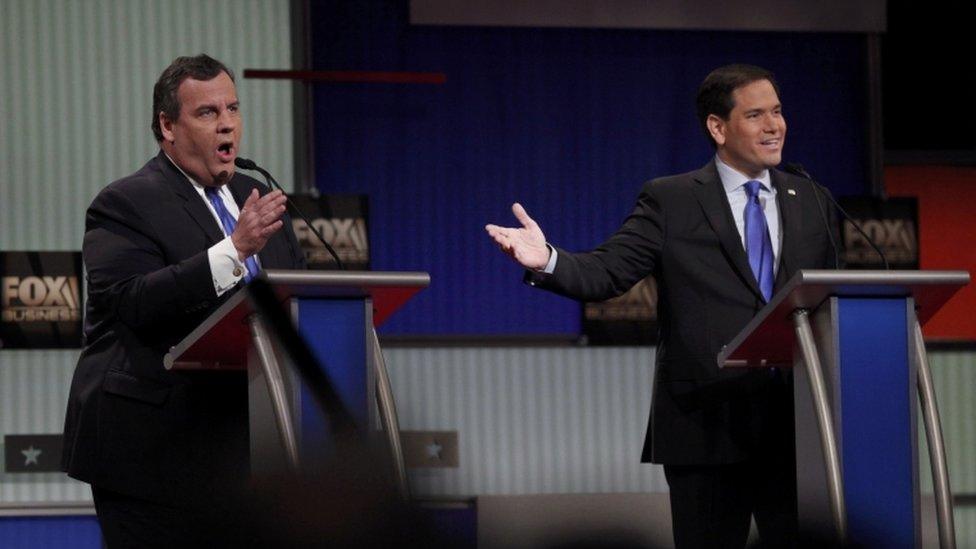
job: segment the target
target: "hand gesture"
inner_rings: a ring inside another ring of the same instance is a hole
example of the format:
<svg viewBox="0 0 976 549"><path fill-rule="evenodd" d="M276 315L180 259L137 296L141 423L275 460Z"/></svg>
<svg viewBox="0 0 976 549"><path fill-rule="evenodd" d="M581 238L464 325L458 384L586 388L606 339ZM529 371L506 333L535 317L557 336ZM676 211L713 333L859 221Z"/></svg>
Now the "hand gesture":
<svg viewBox="0 0 976 549"><path fill-rule="evenodd" d="M486 225L486 230L491 238L498 244L500 248L525 268L533 270L543 269L549 261L550 251L546 243L544 234L536 223L518 202L512 205L512 212L521 224L522 228L506 228L491 224Z"/></svg>
<svg viewBox="0 0 976 549"><path fill-rule="evenodd" d="M270 237L281 228L283 224L280 218L285 212L286 197L281 191L275 190L261 197L257 189L253 189L240 211L236 227L231 237L241 261L259 252L265 245Z"/></svg>

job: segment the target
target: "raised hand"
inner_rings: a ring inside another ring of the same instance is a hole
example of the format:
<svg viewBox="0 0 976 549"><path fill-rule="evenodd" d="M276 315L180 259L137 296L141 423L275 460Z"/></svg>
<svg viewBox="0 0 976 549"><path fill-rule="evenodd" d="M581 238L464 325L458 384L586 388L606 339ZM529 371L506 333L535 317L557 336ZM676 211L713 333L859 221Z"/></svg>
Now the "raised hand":
<svg viewBox="0 0 976 549"><path fill-rule="evenodd" d="M286 196L277 189L261 197L257 189L253 189L240 211L236 227L231 237L241 261L259 252L265 245L270 237L282 227L281 217L285 211Z"/></svg>
<svg viewBox="0 0 976 549"><path fill-rule="evenodd" d="M502 250L527 269L538 270L546 266L550 257L550 252L543 233L536 222L530 217L519 203L515 203L512 207L513 213L522 226L521 228L509 228L488 224L485 228L489 235Z"/></svg>

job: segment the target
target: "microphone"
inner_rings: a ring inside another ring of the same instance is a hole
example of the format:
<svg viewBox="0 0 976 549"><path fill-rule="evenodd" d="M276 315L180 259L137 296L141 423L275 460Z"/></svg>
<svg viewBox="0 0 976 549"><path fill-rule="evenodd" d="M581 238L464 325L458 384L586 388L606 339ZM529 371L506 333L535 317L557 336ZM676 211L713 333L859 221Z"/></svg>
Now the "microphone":
<svg viewBox="0 0 976 549"><path fill-rule="evenodd" d="M820 200L819 196L825 196L833 205L854 227L864 238L874 251L878 254L882 261L885 270L890 270L889 264L885 256L881 250L871 238L866 233L855 219L828 193L822 191L809 173L799 163L786 163L783 168L786 172L808 180L813 191L823 221L828 232L828 236L834 250L835 268L839 268L838 263L839 252L828 220Z"/></svg>
<svg viewBox="0 0 976 549"><path fill-rule="evenodd" d="M285 191L269 172L257 165L254 161L245 158L237 157L234 162L236 167L241 169L257 171L263 175L270 187L280 190L286 197L288 205L299 215L306 225L326 248L336 262L337 265L340 270L347 270L333 247L326 241L318 230L312 225L307 217L287 195Z"/></svg>

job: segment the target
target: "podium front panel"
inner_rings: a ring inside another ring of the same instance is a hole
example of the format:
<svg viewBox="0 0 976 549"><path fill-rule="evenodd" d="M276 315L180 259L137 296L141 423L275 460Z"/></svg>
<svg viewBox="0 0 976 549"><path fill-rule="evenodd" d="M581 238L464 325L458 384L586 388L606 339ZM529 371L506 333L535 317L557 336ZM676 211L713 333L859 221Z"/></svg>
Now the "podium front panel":
<svg viewBox="0 0 976 549"><path fill-rule="evenodd" d="M913 361L914 341L911 336L915 320L913 299L900 297L830 297L815 313L816 341L829 396L843 479L848 540L857 546L874 547L917 547L921 539L916 420L916 365ZM794 368L798 509L800 529L807 534L822 534L833 530L822 445L810 396L810 387L805 368ZM797 364L802 366L802 355L798 353Z"/></svg>
<svg viewBox="0 0 976 549"><path fill-rule="evenodd" d="M366 430L373 426L371 410L375 395L375 386L366 330L372 326L371 309L371 300L364 298L343 299L302 299L293 301L294 313L298 329L321 366L333 384L343 405L348 409L356 423ZM326 419L316 405L306 386L302 385L299 390L299 415L298 428L302 442L303 462L322 458L331 448L332 436L327 427Z"/></svg>
<svg viewBox="0 0 976 549"><path fill-rule="evenodd" d="M913 301L908 299L860 298L837 299L837 312L840 366L840 433L850 540L877 547L914 547L920 538L917 489L916 370L910 359L912 352L910 335L914 327Z"/></svg>

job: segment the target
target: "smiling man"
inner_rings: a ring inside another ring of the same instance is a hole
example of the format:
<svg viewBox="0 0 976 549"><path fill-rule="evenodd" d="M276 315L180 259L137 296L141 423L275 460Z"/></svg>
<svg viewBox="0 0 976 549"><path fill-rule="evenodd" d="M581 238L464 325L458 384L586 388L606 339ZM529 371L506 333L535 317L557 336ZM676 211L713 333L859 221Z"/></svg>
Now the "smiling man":
<svg viewBox="0 0 976 549"><path fill-rule="evenodd" d="M91 484L100 524L109 547L183 547L225 541L232 532L211 521L243 484L248 474L247 378L244 372L166 372L162 356L262 268L303 268L304 259L285 213L285 196L233 170L242 134L241 111L232 73L223 64L207 56L179 57L161 75L153 91L152 130L162 150L136 173L107 185L96 197L87 212L83 251L89 297L85 317L85 344L72 381L65 424L63 466L70 476Z"/></svg>
<svg viewBox="0 0 976 549"><path fill-rule="evenodd" d="M716 355L769 300L775 290L801 268L827 268L835 263L826 228L835 226L821 217L814 184L774 169L780 162L787 129L774 76L760 67L731 64L711 72L700 86L696 102L699 121L716 150L714 158L699 170L646 183L634 209L617 232L592 252L574 253L547 245L543 232L518 203L512 208L522 227L510 228L489 225L485 228L496 243L526 269L529 283L578 300L601 301L621 294L650 274L658 284L659 341L648 431L642 460L663 464L669 487L676 547L744 547L753 516L765 547L789 547L796 541L796 501L792 382L789 372L719 370Z"/></svg>

